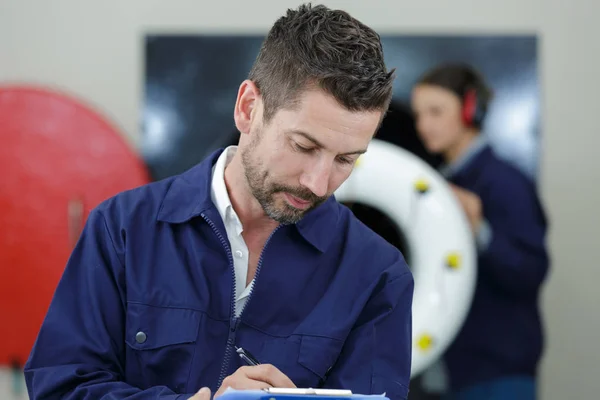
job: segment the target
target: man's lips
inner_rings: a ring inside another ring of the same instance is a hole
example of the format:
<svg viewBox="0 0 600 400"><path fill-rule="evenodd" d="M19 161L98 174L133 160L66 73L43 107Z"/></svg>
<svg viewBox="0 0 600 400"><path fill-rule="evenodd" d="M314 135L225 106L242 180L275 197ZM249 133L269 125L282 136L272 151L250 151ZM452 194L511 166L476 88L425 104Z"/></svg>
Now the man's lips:
<svg viewBox="0 0 600 400"><path fill-rule="evenodd" d="M308 208L311 204L311 202L306 200L301 199L288 193L284 193L285 196L289 203L290 203L296 208L303 209Z"/></svg>

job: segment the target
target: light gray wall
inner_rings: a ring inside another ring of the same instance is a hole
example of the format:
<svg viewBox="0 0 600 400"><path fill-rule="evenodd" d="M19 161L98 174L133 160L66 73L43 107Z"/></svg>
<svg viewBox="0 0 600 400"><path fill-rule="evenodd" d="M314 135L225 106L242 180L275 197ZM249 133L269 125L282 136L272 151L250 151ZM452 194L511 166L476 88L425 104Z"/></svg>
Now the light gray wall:
<svg viewBox="0 0 600 400"><path fill-rule="evenodd" d="M553 270L544 297L544 307L548 330L548 347L543 367L543 399L577 398L586 399L598 398L600 350L595 341L600 327L600 292L597 288L600 272L597 257L600 237L596 230L600 223L597 207L600 202L600 162L597 153L600 146L599 118L600 112L598 74L600 70L600 25L595 25L600 7L594 0L495 0L410 0L355 1L325 1L328 5L345 9L383 33L477 33L536 32L541 35L541 59L543 99L541 190L552 224L550 240L553 256ZM287 6L294 7L300 2L275 0L233 1L171 0L109 0L95 1L69 0L40 1L30 0L0 0L0 82L37 82L65 90L85 99L120 126L133 146L137 141L143 83L142 43L144 32L155 30L206 33L223 32L264 33Z"/></svg>

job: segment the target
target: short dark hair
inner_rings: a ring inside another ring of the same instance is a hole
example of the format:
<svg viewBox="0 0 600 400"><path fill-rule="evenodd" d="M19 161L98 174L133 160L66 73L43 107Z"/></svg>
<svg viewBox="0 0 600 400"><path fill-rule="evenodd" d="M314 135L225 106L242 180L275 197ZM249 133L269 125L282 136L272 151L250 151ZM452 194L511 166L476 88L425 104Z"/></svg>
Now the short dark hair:
<svg viewBox="0 0 600 400"><path fill-rule="evenodd" d="M345 108L352 111L387 111L391 100L394 69L388 72L384 63L383 50L379 35L372 29L350 16L346 11L332 10L322 5L312 7L311 3L302 5L296 10L288 9L286 14L275 22L264 41L256 60L248 76L258 87L264 102L264 119L268 122L280 108L294 107L303 91L312 87L319 88L331 95Z"/></svg>
<svg viewBox="0 0 600 400"><path fill-rule="evenodd" d="M486 83L481 74L474 68L468 64L460 63L447 63L439 66L425 73L420 79L418 84L424 84L442 87L454 93L463 101L466 95L469 90L475 90L479 104L486 110L493 96L492 90Z"/></svg>

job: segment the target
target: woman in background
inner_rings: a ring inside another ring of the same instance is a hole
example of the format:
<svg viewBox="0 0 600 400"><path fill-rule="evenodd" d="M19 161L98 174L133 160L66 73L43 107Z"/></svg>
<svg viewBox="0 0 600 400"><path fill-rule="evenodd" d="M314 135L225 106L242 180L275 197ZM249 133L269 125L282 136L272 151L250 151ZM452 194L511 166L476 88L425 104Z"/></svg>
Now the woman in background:
<svg viewBox="0 0 600 400"><path fill-rule="evenodd" d="M414 88L412 95L412 104L418 133L428 151L442 156L445 162L440 172L447 178L468 218L478 248L478 280L472 306L464 325L442 359L448 375L449 392L445 398L454 400L481 399L535 399L538 364L543 350L543 332L538 303L540 287L546 276L549 263L545 242L547 226L545 215L533 183L521 172L494 154L481 131L483 120L492 94L476 71L466 65L445 65L426 73Z"/></svg>

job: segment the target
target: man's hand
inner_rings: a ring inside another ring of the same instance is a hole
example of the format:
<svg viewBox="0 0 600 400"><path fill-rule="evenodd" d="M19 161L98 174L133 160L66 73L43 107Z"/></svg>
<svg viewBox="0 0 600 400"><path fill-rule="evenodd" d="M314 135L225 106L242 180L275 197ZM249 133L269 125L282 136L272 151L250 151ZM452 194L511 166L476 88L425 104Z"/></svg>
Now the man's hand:
<svg viewBox="0 0 600 400"><path fill-rule="evenodd" d="M294 383L284 374L275 367L268 364L262 364L255 366L244 366L240 368L233 374L225 378L221 386L215 395L215 398L221 395L228 388L239 390L259 390L270 387L287 388L295 388Z"/></svg>
<svg viewBox="0 0 600 400"><path fill-rule="evenodd" d="M481 200L478 195L472 192L451 184L450 186L455 194L464 210L472 229L473 233L477 234L483 218L482 213L482 205Z"/></svg>
<svg viewBox="0 0 600 400"><path fill-rule="evenodd" d="M196 394L189 399L190 400L210 400L211 398L211 392L209 388L205 387L199 390Z"/></svg>

